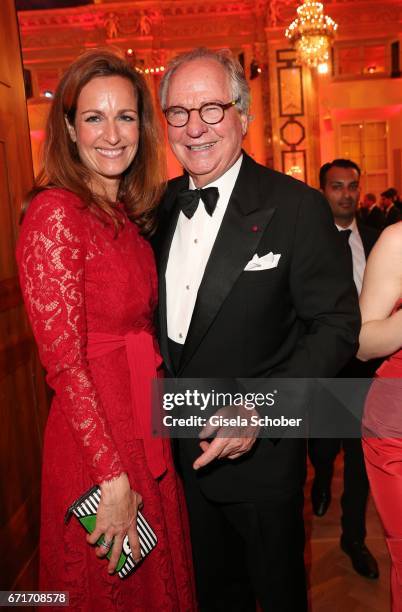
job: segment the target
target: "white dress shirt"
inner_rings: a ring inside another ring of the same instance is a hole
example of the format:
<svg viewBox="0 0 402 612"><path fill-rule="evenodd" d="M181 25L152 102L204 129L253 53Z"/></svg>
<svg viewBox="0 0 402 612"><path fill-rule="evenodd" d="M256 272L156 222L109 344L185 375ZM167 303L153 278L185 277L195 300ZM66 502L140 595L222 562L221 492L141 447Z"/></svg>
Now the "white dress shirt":
<svg viewBox="0 0 402 612"><path fill-rule="evenodd" d="M363 279L366 263L365 253L361 237L357 227L355 218L350 226L346 227L341 227L337 225L336 226L339 231L346 230L351 230L351 233L348 239L352 254L353 266L353 277L359 296L361 292Z"/></svg>
<svg viewBox="0 0 402 612"><path fill-rule="evenodd" d="M167 322L168 337L176 343L184 344L190 324L200 284L231 195L239 173L243 156L241 156L226 173L205 187L217 187L219 191L219 197L216 208L212 216L207 213L201 199L196 211L190 220L181 211L171 245L166 272ZM189 183L189 189L196 189L190 176Z"/></svg>

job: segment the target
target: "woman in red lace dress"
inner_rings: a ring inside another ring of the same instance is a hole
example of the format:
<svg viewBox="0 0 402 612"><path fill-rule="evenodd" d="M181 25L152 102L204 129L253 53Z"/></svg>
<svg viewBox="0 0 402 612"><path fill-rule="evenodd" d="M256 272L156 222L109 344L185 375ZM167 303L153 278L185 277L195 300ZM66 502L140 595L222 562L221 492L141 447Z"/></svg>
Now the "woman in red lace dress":
<svg viewBox="0 0 402 612"><path fill-rule="evenodd" d="M392 563L391 579L392 607L393 612L402 612L402 308L402 223L398 223L385 230L371 252L366 269L361 299L361 307L363 324L361 332L358 356L363 360L391 355L378 369L367 399L363 423L363 447L368 475L375 503L385 529L386 539Z"/></svg>
<svg viewBox="0 0 402 612"><path fill-rule="evenodd" d="M30 203L23 222L17 253L22 291L49 384L55 392L47 424L44 444L40 557L40 589L69 591L71 609L86 611L142 611L185 612L195 609L189 542L182 493L174 471L168 441L152 438L150 430L150 387L161 362L154 334L153 321L158 289L152 249L144 237L152 231L156 204L161 192L162 180L157 130L150 96L143 78L122 59L110 51L89 51L72 64L64 75L57 90L49 117L40 189ZM144 515L157 534L158 544L130 577L122 581L114 572L126 534L136 560L140 559L135 513L143 505ZM63 520L67 507L94 484L100 484L101 496L95 532L88 537L76 519L65 526ZM111 547L110 561L104 558ZM102 545L95 544L103 534Z"/></svg>

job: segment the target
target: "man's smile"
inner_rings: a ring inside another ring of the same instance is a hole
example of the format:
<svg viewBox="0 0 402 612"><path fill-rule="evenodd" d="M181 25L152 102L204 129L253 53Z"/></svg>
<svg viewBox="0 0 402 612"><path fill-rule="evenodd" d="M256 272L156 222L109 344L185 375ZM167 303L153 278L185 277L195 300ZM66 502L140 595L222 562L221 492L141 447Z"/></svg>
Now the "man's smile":
<svg viewBox="0 0 402 612"><path fill-rule="evenodd" d="M212 142L214 143L208 143L196 145L186 145L187 148L191 151L201 151L208 150L215 146L216 142Z"/></svg>

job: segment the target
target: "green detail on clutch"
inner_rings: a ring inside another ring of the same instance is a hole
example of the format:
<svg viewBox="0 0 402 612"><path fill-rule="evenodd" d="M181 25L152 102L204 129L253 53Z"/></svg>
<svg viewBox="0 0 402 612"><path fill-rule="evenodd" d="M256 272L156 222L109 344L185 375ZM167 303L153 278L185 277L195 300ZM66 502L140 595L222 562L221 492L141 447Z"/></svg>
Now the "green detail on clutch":
<svg viewBox="0 0 402 612"><path fill-rule="evenodd" d="M80 524L81 523L88 533L92 533L94 531L96 523L96 514L92 514L87 516L81 517L79 519ZM119 572L125 564L128 557L122 552L121 554L115 572ZM103 535L96 541L99 546L103 539ZM111 551L110 549L106 556L109 560L111 555Z"/></svg>

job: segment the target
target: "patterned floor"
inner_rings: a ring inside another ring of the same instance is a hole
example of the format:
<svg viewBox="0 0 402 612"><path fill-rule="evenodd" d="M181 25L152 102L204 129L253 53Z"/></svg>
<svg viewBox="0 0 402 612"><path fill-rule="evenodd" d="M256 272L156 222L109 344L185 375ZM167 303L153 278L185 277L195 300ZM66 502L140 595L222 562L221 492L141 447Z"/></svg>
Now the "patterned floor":
<svg viewBox="0 0 402 612"><path fill-rule="evenodd" d="M312 473L310 469L305 492L306 498L305 518L307 542L306 549L306 561L310 587L310 600L311 612L390 612L389 596L389 560L381 526L374 505L370 499L367 512L367 535L366 544L378 561L380 569L380 580L372 581L364 578L355 573L348 558L339 548L340 524L340 498L342 491L342 457L338 457L332 488L332 503L326 515L320 519L312 515L310 497Z"/></svg>

